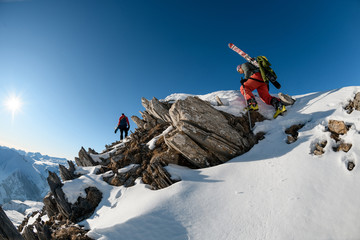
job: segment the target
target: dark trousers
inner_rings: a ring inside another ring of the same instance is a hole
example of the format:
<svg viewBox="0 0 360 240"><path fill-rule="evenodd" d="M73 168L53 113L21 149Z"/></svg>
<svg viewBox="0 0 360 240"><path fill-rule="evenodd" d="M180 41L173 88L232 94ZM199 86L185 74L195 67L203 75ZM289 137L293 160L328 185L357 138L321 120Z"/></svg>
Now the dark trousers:
<svg viewBox="0 0 360 240"><path fill-rule="evenodd" d="M128 130L127 126L121 126L119 127L120 131L120 140L123 140L123 134L125 131L125 139L128 135Z"/></svg>

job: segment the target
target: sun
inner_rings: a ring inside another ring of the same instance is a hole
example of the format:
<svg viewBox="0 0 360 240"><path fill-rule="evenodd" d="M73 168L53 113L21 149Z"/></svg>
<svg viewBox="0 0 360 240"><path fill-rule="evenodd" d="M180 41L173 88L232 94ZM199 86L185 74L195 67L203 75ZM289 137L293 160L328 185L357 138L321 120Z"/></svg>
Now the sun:
<svg viewBox="0 0 360 240"><path fill-rule="evenodd" d="M5 104L9 110L16 112L18 110L19 110L22 104L20 98L15 96L13 96L9 97L6 101Z"/></svg>
<svg viewBox="0 0 360 240"><path fill-rule="evenodd" d="M14 120L15 113L20 110L23 103L20 97L15 95L11 95L13 96L10 96L6 99L4 104L7 108L12 113L12 117Z"/></svg>

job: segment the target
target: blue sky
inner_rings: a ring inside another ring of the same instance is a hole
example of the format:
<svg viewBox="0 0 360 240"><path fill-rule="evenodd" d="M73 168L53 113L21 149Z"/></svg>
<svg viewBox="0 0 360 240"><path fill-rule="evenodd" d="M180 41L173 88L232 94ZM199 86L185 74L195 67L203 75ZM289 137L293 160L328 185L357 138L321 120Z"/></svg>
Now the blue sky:
<svg viewBox="0 0 360 240"><path fill-rule="evenodd" d="M162 99L173 93L206 94L214 91L240 89L240 76L234 68L245 61L226 46L230 41L252 56L265 55L272 63L282 87L279 91L271 87L271 94L281 92L293 95L329 90L359 84L360 0L336 1L259 1L131 0L30 0L26 1L12 0L0 0L0 145L19 148L28 151L36 151L53 156L74 159L82 145L102 152L105 145L120 139L113 132L122 111L129 117L145 110L141 105L141 97ZM3 104L12 94L20 97L23 105L13 118L11 112ZM132 132L137 126L130 120Z"/></svg>

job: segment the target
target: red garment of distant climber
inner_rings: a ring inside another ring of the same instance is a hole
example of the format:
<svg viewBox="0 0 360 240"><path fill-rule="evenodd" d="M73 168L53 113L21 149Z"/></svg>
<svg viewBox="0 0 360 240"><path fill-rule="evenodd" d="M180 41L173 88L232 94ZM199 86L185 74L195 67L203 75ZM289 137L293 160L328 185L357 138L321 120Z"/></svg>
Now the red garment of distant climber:
<svg viewBox="0 0 360 240"><path fill-rule="evenodd" d="M124 114L123 112L119 119L119 122L115 130L115 134L119 128L120 130L120 140L124 139L123 138L123 134L125 131L125 138L126 138L128 134L128 130L130 129L130 125L128 119Z"/></svg>

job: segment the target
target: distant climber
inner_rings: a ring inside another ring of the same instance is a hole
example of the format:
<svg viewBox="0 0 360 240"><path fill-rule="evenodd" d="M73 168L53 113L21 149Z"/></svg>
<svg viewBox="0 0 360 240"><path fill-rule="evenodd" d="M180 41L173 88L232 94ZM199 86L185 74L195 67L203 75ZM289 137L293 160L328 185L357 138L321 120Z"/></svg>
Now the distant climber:
<svg viewBox="0 0 360 240"><path fill-rule="evenodd" d="M257 111L259 108L254 96L252 92L256 89L259 95L263 102L274 107L276 111L273 117L276 118L280 114L286 111L284 104L278 98L274 97L269 94L269 82L263 80L262 76L259 69L250 63L247 62L237 66L237 70L240 74L244 74L244 78L241 80L241 84L240 91L244 96L247 102L247 106L246 110L251 111Z"/></svg>
<svg viewBox="0 0 360 240"><path fill-rule="evenodd" d="M119 122L116 128L115 129L115 134L116 134L118 129L120 129L120 140L123 140L123 132L125 132L125 139L128 135L128 132L130 128L130 125L128 119L124 114L123 112L119 119Z"/></svg>

